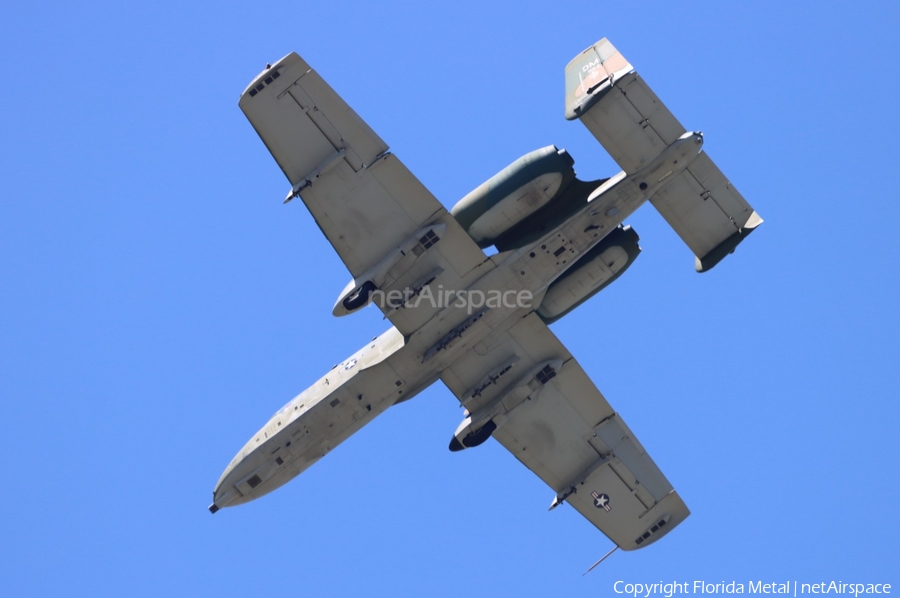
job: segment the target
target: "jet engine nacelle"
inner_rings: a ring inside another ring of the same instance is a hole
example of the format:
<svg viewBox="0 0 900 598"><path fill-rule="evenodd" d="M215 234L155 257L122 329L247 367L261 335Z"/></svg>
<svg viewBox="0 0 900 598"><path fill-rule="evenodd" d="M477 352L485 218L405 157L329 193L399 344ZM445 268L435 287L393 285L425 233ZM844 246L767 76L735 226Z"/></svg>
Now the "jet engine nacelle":
<svg viewBox="0 0 900 598"><path fill-rule="evenodd" d="M619 226L609 234L593 248L582 256L565 272L550 285L537 311L544 322L549 324L561 318L617 279L634 261L641 251L638 234L629 226Z"/></svg>
<svg viewBox="0 0 900 598"><path fill-rule="evenodd" d="M468 194L453 207L451 213L481 248L490 247L500 235L548 203L567 187L575 177L574 161L566 150L560 150L553 146L548 146L523 156Z"/></svg>

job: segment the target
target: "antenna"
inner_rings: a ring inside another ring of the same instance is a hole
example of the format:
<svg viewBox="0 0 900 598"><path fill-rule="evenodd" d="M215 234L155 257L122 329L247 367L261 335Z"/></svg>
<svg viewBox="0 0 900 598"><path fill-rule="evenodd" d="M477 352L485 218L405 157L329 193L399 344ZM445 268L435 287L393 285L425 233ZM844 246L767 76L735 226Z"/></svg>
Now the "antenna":
<svg viewBox="0 0 900 598"><path fill-rule="evenodd" d="M614 546L609 552L600 559L593 564L583 575L584 576L591 571L601 563L607 558L613 554L619 547L618 545Z"/></svg>

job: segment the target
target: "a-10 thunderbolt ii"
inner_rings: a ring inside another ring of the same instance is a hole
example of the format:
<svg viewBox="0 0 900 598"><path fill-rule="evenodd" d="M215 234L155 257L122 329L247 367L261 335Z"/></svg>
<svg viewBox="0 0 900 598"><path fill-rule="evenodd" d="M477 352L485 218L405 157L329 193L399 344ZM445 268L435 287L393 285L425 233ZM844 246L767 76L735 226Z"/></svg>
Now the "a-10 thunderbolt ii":
<svg viewBox="0 0 900 598"><path fill-rule="evenodd" d="M349 315L374 302L393 326L281 408L240 450L217 481L210 511L251 501L285 484L392 405L409 399L440 379L465 407L465 417L451 437L450 451L474 447L493 437L554 490L551 508L567 502L625 551L647 546L668 533L689 515L688 508L634 435L548 326L618 278L639 255L638 235L622 221L649 200L695 254L697 272L709 271L763 221L702 150L703 134L686 130L609 41L603 39L574 58L566 68L565 118L580 120L623 169L613 177L592 182L577 179L569 153L551 146L527 154L472 191L448 212L388 148L386 144L299 55L293 53L264 69L241 94L239 105L291 183L285 202L300 197L353 276L332 308L335 316ZM492 245L498 252L488 257L482 250Z"/></svg>

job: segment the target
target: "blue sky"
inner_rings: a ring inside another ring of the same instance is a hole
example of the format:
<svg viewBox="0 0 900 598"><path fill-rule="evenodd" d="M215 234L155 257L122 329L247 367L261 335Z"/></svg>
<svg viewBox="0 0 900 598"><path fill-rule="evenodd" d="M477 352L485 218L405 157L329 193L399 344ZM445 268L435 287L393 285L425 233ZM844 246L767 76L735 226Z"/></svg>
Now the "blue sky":
<svg viewBox="0 0 900 598"><path fill-rule="evenodd" d="M0 501L0 583L10 596L311 595L611 595L614 581L849 581L900 584L896 566L898 417L898 139L896 47L900 10L890 2L488 3L227 3L203 7L164 1L151 4L21 2L0 8L0 71L6 84L0 102L0 443L7 473ZM677 488L694 514L663 541L638 552L617 554L585 578L580 574L612 544L570 507L545 511L554 493L495 442L454 455L445 448L462 415L454 397L440 384L380 417L289 485L259 501L211 516L206 510L218 475L245 440L280 406L387 326L375 308L338 320L329 311L349 275L301 203L280 204L289 185L237 107L238 94L266 63L295 50L320 72L447 207L519 156L551 143L570 151L581 179L613 175L619 169L581 124L563 119L563 67L576 53L608 36L687 128L705 131L705 149L767 222L710 274L695 275L692 255L649 205L628 220L642 236L643 255L616 283L553 327Z"/></svg>

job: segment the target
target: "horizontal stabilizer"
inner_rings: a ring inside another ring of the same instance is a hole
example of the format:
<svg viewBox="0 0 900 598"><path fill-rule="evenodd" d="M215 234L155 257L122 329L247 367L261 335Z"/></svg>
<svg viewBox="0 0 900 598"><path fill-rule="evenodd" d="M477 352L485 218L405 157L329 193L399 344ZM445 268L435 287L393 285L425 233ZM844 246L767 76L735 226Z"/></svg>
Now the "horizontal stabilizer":
<svg viewBox="0 0 900 598"><path fill-rule="evenodd" d="M610 154L627 175L638 173L687 131L613 45L605 38L570 61L566 69L566 118L578 118ZM673 177L649 200L695 255L695 267L698 272L709 271L763 221L705 153L701 152L684 171Z"/></svg>

